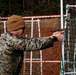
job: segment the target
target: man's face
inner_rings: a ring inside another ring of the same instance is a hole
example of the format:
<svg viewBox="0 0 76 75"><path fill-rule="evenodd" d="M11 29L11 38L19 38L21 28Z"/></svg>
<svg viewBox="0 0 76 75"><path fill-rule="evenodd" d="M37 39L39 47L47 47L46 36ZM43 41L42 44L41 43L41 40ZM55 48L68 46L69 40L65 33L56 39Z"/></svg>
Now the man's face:
<svg viewBox="0 0 76 75"><path fill-rule="evenodd" d="M19 29L18 31L17 29L17 34L20 35L22 35L24 31L23 29Z"/></svg>

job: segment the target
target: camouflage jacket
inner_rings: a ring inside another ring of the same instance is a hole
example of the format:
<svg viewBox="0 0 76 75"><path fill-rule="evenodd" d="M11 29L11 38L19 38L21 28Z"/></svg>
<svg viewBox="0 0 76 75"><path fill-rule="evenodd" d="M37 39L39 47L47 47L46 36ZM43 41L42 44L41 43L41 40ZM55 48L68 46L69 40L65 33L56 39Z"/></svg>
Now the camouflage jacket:
<svg viewBox="0 0 76 75"><path fill-rule="evenodd" d="M51 38L42 37L38 38L27 38L19 37L7 32L8 33L5 33L1 34L0 39L0 74L5 75L18 75L17 72L18 71L19 73L19 69L21 64L23 60L23 51L24 51L39 50L53 46L53 42L54 44L55 40Z"/></svg>

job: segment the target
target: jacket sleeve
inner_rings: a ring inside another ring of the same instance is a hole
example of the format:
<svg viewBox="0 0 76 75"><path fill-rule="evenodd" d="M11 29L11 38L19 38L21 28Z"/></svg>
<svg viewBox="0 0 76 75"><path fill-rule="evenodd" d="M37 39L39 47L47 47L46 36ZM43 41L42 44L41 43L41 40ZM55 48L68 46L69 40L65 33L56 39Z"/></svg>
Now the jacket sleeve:
<svg viewBox="0 0 76 75"><path fill-rule="evenodd" d="M25 48L26 51L35 50L39 50L44 49L49 47L53 47L54 42L58 40L57 39L56 37L49 37L51 38L45 37L42 37L38 38L26 39L25 40L26 50Z"/></svg>
<svg viewBox="0 0 76 75"><path fill-rule="evenodd" d="M50 47L52 47L55 41L57 41L57 38L55 37L45 37L31 38L26 38L13 36L8 36L7 41L6 43L8 47L12 50L20 50L25 51L38 50L44 49Z"/></svg>

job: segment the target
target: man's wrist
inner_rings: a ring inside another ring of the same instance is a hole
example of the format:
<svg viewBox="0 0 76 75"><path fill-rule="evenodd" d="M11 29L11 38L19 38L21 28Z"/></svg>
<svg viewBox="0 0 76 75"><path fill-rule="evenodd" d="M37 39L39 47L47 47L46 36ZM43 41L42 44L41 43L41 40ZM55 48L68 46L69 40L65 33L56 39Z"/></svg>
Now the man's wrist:
<svg viewBox="0 0 76 75"><path fill-rule="evenodd" d="M55 41L53 42L58 41L57 37L53 36L50 38Z"/></svg>

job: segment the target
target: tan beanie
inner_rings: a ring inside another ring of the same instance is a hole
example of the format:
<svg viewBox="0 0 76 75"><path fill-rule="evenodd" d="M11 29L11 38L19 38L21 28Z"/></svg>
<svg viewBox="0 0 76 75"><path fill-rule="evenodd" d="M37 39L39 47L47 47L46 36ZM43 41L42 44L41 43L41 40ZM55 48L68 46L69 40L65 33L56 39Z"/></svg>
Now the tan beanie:
<svg viewBox="0 0 76 75"><path fill-rule="evenodd" d="M15 15L11 15L13 16L9 17L6 23L7 29L7 31L10 31L8 32L12 31L25 27L25 23L21 16Z"/></svg>

